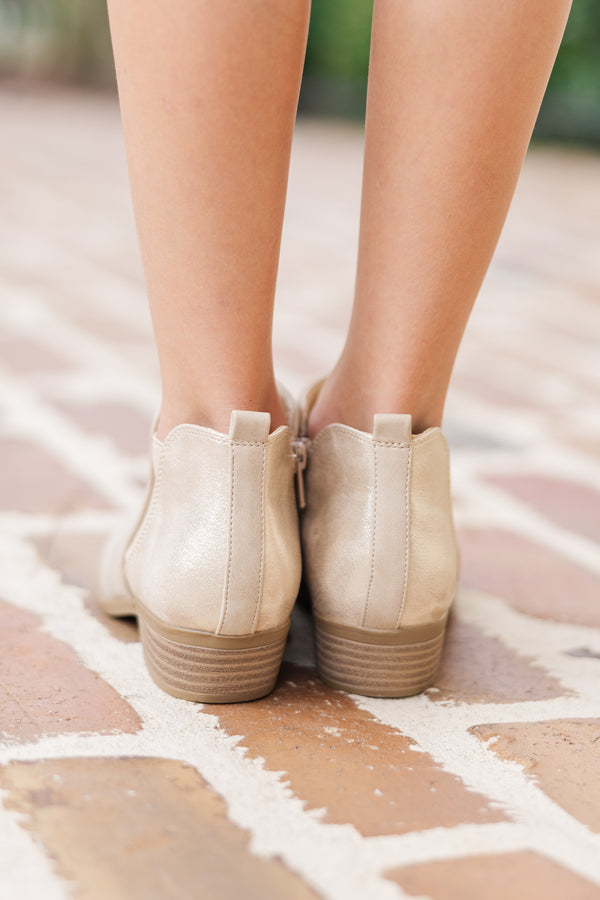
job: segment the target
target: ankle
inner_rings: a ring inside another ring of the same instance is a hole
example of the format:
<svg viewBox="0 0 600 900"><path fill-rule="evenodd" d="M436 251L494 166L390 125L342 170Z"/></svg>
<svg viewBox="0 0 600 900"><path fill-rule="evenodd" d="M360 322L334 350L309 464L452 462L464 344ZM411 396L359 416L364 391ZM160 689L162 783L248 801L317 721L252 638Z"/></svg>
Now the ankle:
<svg viewBox="0 0 600 900"><path fill-rule="evenodd" d="M211 397L209 401L200 403L196 400L165 396L163 398L156 435L162 442L174 428L181 424L192 424L210 428L222 434L229 434L231 412L236 409L269 412L271 416L271 433L286 422L286 416L276 388L271 391L260 393L241 392Z"/></svg>
<svg viewBox="0 0 600 900"><path fill-rule="evenodd" d="M336 423L343 424L370 434L373 429L373 416L377 413L409 413L412 417L412 434L419 434L431 427L441 426L443 402L427 402L423 395L416 392L393 390L387 385L380 389L341 378L334 371L325 382L309 414L307 429L309 438L313 438L327 425Z"/></svg>

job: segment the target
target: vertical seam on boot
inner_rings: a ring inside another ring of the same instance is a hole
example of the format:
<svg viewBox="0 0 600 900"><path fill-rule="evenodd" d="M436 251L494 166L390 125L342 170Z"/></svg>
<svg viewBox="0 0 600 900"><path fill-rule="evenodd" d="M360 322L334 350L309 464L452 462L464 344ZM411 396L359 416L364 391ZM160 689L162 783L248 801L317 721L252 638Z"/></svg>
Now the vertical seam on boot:
<svg viewBox="0 0 600 900"><path fill-rule="evenodd" d="M410 487L412 455L412 445L408 449L405 486L405 513L406 517L405 540L405 553L402 596L400 609L395 626L395 629L399 627L404 610L406 601L408 582L410 535L411 524L410 517Z"/></svg>
<svg viewBox="0 0 600 900"><path fill-rule="evenodd" d="M231 447L231 486L230 490L231 496L230 503L229 526L229 535L228 556L226 573L223 593L221 617L216 632L217 634L221 632L224 626L228 609L228 599L233 551L233 523L234 503L235 481L235 446L232 442Z"/></svg>
<svg viewBox="0 0 600 900"><path fill-rule="evenodd" d="M374 480L373 503L372 528L371 551L371 561L369 582L365 606L361 624L363 628L366 627L369 605L374 578L375 564L375 547L376 535L377 513L378 473L377 462L377 448L373 443L373 468Z"/></svg>
<svg viewBox="0 0 600 900"><path fill-rule="evenodd" d="M265 484L266 458L267 446L265 441L263 446L262 461L261 486L261 549L259 575L258 592L254 616L252 621L251 632L254 633L259 615L262 596L264 577L265 553Z"/></svg>

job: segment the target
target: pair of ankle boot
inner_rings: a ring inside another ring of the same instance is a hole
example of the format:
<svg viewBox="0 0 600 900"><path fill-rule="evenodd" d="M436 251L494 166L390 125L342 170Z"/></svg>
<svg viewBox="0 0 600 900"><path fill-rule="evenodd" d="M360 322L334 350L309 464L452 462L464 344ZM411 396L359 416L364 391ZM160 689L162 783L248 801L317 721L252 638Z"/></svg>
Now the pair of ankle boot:
<svg viewBox="0 0 600 900"><path fill-rule="evenodd" d="M142 512L109 540L102 560L99 589L101 604L110 615L137 615L146 663L155 683L172 695L190 700L221 703L255 699L271 692L277 677L302 573L312 601L318 669L323 680L339 689L372 696L399 697L421 692L431 684L440 660L446 621L457 582L458 558L451 510L448 448L439 427L413 437L409 415L375 415L372 435L341 424L328 425L311 442L305 437L307 418L319 390L316 384L299 409L282 390L288 424L270 434L270 415L262 412L233 411L228 436L201 426L179 425L162 442L152 437L152 473ZM302 509L299 523L294 480Z"/></svg>

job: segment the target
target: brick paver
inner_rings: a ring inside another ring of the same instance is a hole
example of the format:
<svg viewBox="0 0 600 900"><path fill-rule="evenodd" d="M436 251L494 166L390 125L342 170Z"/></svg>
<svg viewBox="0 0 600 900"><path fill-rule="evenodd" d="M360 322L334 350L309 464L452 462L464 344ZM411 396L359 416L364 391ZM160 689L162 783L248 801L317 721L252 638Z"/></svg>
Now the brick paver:
<svg viewBox="0 0 600 900"><path fill-rule="evenodd" d="M0 653L0 897L45 898L323 897L329 900L390 900L403 897L460 898L600 897L600 832L598 784L600 633L600 417L600 158L590 153L538 148L528 156L510 219L459 354L446 416L462 562L461 584L436 685L422 696L400 700L353 698L324 687L315 675L308 613L297 611L280 681L272 697L243 706L204 707L171 698L154 687L144 668L134 623L106 618L94 600L96 564L102 541L122 508L138 497L147 472L147 432L158 398L158 376L130 202L117 104L113 96L3 86L0 93L3 138L0 144ZM328 369L341 347L353 289L363 136L357 126L301 121L297 129L280 271L275 336L277 375L294 390Z"/></svg>
<svg viewBox="0 0 600 900"><path fill-rule="evenodd" d="M593 490L589 484L548 477L527 475L499 475L485 479L490 483L497 485L533 507L549 519L564 528L591 538L595 542L600 543L600 492Z"/></svg>
<svg viewBox="0 0 600 900"><path fill-rule="evenodd" d="M388 877L399 883L409 896L427 896L433 900L461 900L484 897L488 900L529 900L542 897L546 900L595 900L598 896L598 887L545 857L535 853L524 851L518 853L491 855L411 866L388 873Z"/></svg>
<svg viewBox="0 0 600 900"><path fill-rule="evenodd" d="M151 418L132 406L115 402L108 403L96 402L76 402L53 397L54 405L69 416L81 427L95 434L108 435L123 453L133 455L145 453L149 445L149 433L151 425Z"/></svg>
<svg viewBox="0 0 600 900"><path fill-rule="evenodd" d="M459 534L462 564L461 575L462 583L500 597L515 608L532 616L596 627L600 626L600 593L598 574L568 559L541 543L501 529L462 530Z"/></svg>
<svg viewBox="0 0 600 900"><path fill-rule="evenodd" d="M472 730L484 740L491 741L490 750L503 759L516 761L544 792L581 822L595 832L600 833L600 781L598 774L600 767L600 718L549 721L545 722L477 726ZM600 670L600 661L596 664Z"/></svg>
<svg viewBox="0 0 600 900"><path fill-rule="evenodd" d="M0 723L0 736L10 742L30 742L44 735L87 732L106 733L117 731L136 732L142 723L132 707L96 674L85 667L71 648L40 630L40 620L30 613L0 601L0 700L2 712Z"/></svg>
<svg viewBox="0 0 600 900"><path fill-rule="evenodd" d="M450 827L459 823L501 821L505 815L491 808L486 798L465 788L460 779L444 771L427 753L418 752L414 741L399 731L382 724L364 710L357 709L351 698L322 684L312 670L285 667L278 688L270 697L238 708L232 705L210 708L228 733L242 735L240 743L252 757L262 759L267 768L283 772L295 794L311 809L322 809L322 821L339 824L350 823L363 835L399 834L437 827Z"/></svg>
<svg viewBox="0 0 600 900"><path fill-rule="evenodd" d="M452 617L448 629L442 662L436 678L435 685L428 693L431 700L437 702L449 701L458 702L516 703L525 700L540 700L563 696L567 692L562 684L537 665L532 657L526 658L510 649L499 639L485 634L477 627Z"/></svg>
<svg viewBox="0 0 600 900"><path fill-rule="evenodd" d="M30 513L42 512L63 514L84 507L103 508L107 504L94 490L91 486L68 470L60 461L32 443L5 437L0 446L0 510L15 510Z"/></svg>
<svg viewBox="0 0 600 900"><path fill-rule="evenodd" d="M315 900L319 896L277 860L260 860L248 851L249 836L229 821L225 804L193 768L171 760L151 759L72 759L9 764L0 774L0 787L7 792L5 807L18 813L24 823L42 839L61 876L78 885L78 897L87 900L161 900L166 896L190 900L238 900L242 884L244 897L250 900Z"/></svg>

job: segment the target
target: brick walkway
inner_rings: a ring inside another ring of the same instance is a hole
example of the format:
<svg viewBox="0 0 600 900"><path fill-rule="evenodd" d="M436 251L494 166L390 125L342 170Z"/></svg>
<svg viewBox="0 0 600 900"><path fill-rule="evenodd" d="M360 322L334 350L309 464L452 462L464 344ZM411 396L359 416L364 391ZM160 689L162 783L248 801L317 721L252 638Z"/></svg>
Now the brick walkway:
<svg viewBox="0 0 600 900"><path fill-rule="evenodd" d="M440 675L427 695L396 701L349 697L324 687L314 675L309 624L299 611L278 690L263 702L209 708L173 699L156 689L144 669L134 624L108 621L95 606L93 584L98 550L119 509L137 495L146 471L147 432L157 393L157 373L130 208L117 107L111 98L73 94L0 91L0 427L0 596L1 600L0 897L152 900L238 897L350 900L427 897L433 900L600 898L600 158L583 153L539 149L529 156L506 233L463 344L449 401L445 428L453 446L453 479L463 558L462 582ZM281 271L276 339L279 374L294 389L329 367L342 340L353 279L362 136L357 128L302 122L298 129Z"/></svg>

